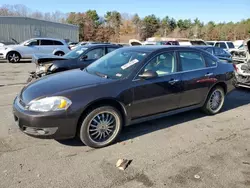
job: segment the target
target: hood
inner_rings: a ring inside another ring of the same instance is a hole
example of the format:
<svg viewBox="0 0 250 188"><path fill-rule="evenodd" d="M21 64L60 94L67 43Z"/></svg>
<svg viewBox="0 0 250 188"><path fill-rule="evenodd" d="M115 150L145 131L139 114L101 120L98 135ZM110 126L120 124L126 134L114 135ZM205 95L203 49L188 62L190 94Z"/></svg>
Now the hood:
<svg viewBox="0 0 250 188"><path fill-rule="evenodd" d="M32 62L36 64L42 64L48 62L50 62L56 60L66 60L68 59L62 56L57 56L52 54L46 55L42 55L36 54L32 56Z"/></svg>
<svg viewBox="0 0 250 188"><path fill-rule="evenodd" d="M3 50L7 48L12 48L17 46L19 45L2 45L1 47L0 45L0 50Z"/></svg>
<svg viewBox="0 0 250 188"><path fill-rule="evenodd" d="M60 93L67 90L98 85L98 84L107 83L114 81L115 80L107 79L94 75L88 73L84 70L79 69L75 69L73 70L67 71L60 73L44 77L34 82L32 82L28 85L23 88L21 92L20 96L24 103L27 104L32 100L43 97L56 95L60 95Z"/></svg>

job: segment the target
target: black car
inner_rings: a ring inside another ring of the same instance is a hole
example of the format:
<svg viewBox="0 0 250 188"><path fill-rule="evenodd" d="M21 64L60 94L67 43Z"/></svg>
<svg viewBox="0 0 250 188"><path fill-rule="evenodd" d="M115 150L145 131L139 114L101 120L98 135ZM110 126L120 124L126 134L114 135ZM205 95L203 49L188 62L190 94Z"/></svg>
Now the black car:
<svg viewBox="0 0 250 188"><path fill-rule="evenodd" d="M27 82L31 82L30 81L41 77L47 75L72 69L80 68L84 68L89 65L96 60L110 52L119 48L123 46L120 45L112 44L92 44L90 45L80 46L63 56L45 55L40 56L38 55L34 55L32 59L32 60L36 65L36 71L32 72L31 71L28 79Z"/></svg>
<svg viewBox="0 0 250 188"><path fill-rule="evenodd" d="M232 63L233 59L232 61L232 55L228 52L223 49L218 47L208 46L196 46L196 48L202 49L209 52L211 54L215 56L221 60L222 61L229 62L227 63Z"/></svg>
<svg viewBox="0 0 250 188"><path fill-rule="evenodd" d="M84 69L77 69L63 72L39 79L25 86L20 93L14 100L13 111L15 120L22 131L29 135L41 138L63 139L72 138L78 135L83 143L91 147L97 148L106 146L114 142L123 128L121 127L141 122L198 108L202 108L205 113L212 115L218 113L221 109L224 103L225 95L234 89L232 83L232 79L234 75L234 69L232 64L222 62L218 59L205 51L190 47L165 46L141 46L139 47L133 47L121 48L110 53L96 61Z"/></svg>

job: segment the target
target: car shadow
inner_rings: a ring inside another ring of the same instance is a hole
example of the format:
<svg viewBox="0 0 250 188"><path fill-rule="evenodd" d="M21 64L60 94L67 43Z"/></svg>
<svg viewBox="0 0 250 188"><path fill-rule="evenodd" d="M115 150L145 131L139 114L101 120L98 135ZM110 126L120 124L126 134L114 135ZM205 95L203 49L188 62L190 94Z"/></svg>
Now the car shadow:
<svg viewBox="0 0 250 188"><path fill-rule="evenodd" d="M32 63L32 61L30 60L21 60L20 62L16 63L10 63L11 64L21 64ZM8 61L2 60L0 60L0 63L9 63Z"/></svg>
<svg viewBox="0 0 250 188"><path fill-rule="evenodd" d="M203 113L198 109L182 113L167 117L149 121L142 123L129 126L124 128L117 142L122 142L131 139L157 131L162 129L166 129L172 126L204 117L207 115ZM224 106L221 112L219 113L223 113L225 112L245 105L250 104L250 99L249 95L250 93L250 89L237 89L231 93L226 97ZM72 139L70 140L58 141L62 144L70 146L84 146L84 144L78 139Z"/></svg>

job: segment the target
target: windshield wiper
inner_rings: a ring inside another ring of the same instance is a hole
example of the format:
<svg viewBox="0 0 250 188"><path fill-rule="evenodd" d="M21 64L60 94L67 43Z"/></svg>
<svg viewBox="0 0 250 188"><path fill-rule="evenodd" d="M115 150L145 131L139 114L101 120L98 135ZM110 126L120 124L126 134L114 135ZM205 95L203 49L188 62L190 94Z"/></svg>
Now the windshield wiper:
<svg viewBox="0 0 250 188"><path fill-rule="evenodd" d="M95 72L95 74L103 78L106 78L107 80L108 76L104 74L99 72Z"/></svg>

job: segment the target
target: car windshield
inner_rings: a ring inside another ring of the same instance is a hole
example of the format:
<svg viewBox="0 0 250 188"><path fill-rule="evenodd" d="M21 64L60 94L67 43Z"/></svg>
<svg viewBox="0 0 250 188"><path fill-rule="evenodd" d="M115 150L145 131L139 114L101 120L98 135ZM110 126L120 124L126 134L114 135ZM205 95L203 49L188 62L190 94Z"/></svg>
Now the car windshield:
<svg viewBox="0 0 250 188"><path fill-rule="evenodd" d="M86 71L92 74L95 74L102 77L114 79L121 79L126 77L130 75L132 72L138 65L146 57L148 53L147 52L143 52L132 50L118 49L104 56L90 65L86 68Z"/></svg>
<svg viewBox="0 0 250 188"><path fill-rule="evenodd" d="M64 57L69 59L73 59L77 58L83 54L83 52L87 50L89 48L78 46L80 47L78 47L75 49L64 55Z"/></svg>
<svg viewBox="0 0 250 188"><path fill-rule="evenodd" d="M23 45L29 42L31 40L28 40L21 42L20 45Z"/></svg>
<svg viewBox="0 0 250 188"><path fill-rule="evenodd" d="M228 47L231 49L231 48L235 48L234 44L231 42L227 42Z"/></svg>

